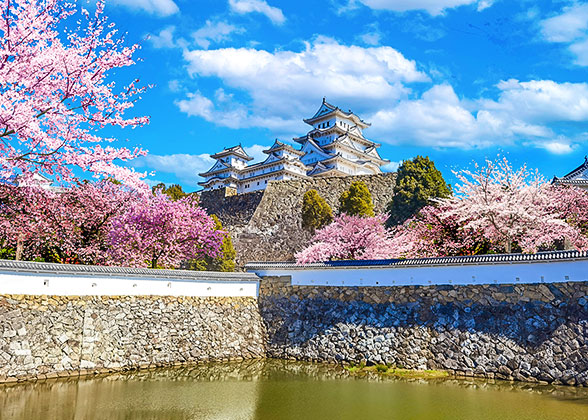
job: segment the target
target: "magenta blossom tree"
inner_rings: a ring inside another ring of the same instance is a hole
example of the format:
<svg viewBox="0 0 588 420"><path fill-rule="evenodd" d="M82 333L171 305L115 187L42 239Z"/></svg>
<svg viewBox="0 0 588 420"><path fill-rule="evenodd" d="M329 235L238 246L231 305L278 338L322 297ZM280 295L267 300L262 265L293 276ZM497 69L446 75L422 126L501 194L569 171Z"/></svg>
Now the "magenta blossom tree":
<svg viewBox="0 0 588 420"><path fill-rule="evenodd" d="M147 196L139 203L121 216L113 220L109 238L111 264L119 264L136 267L167 268L176 268L184 261L196 259L206 256L213 258L218 257L225 234L223 230L215 230L215 222L203 209L198 207L196 200L189 196L173 202L165 195L160 193L152 197Z"/></svg>
<svg viewBox="0 0 588 420"><path fill-rule="evenodd" d="M36 187L20 187L9 185L0 185L0 238L4 248L11 248L16 251L14 257L18 259L42 259L46 261L68 263L101 264L106 263L108 244L107 237L111 227L111 221L139 201L141 196L129 188L106 181L95 183L82 183L57 192Z"/></svg>
<svg viewBox="0 0 588 420"><path fill-rule="evenodd" d="M0 178L7 178L15 174L26 177L35 172L45 173L65 181L76 179L76 168L91 172L96 177L111 177L136 188L144 188L140 174L119 165L116 161L125 161L144 154L143 150L105 145L116 139L99 137L98 131L106 126L135 127L148 123L148 117L123 117L144 89L137 86L138 80L134 80L124 87L118 87L107 78L113 70L134 64L132 57L138 46L126 46L111 23L109 24L103 14L104 1L99 0L92 16L83 9L76 27L72 29L66 25L78 14L75 4L57 0L0 0Z"/></svg>
<svg viewBox="0 0 588 420"><path fill-rule="evenodd" d="M331 260L359 260L388 258L391 253L391 236L384 226L386 216L367 217L351 216L343 214L335 218L330 225L316 231L311 245L296 255L297 263L302 264Z"/></svg>

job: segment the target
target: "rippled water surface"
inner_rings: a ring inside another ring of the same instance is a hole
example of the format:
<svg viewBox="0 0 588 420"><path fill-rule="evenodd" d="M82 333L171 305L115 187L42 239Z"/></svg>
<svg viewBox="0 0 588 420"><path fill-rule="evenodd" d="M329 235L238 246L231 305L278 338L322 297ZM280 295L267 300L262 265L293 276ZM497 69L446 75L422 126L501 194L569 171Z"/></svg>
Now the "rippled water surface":
<svg viewBox="0 0 588 420"><path fill-rule="evenodd" d="M191 367L138 372L75 380L58 380L26 384L0 386L0 419L101 419L105 420L126 419L403 419L468 419L514 419L521 420L588 419L588 388L559 387L463 380L406 380L373 376L359 377L350 375L342 368L330 366L280 361L257 361L255 362L206 364Z"/></svg>

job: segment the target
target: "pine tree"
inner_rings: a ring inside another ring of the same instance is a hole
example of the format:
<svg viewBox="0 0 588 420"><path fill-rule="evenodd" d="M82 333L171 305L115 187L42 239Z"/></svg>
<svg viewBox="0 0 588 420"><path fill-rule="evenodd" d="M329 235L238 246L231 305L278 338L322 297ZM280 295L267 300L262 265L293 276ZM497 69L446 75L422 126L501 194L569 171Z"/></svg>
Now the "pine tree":
<svg viewBox="0 0 588 420"><path fill-rule="evenodd" d="M351 184L348 190L344 191L339 198L340 203L340 207L339 211L350 216L373 217L374 215L374 208L371 195L365 183L361 181L356 181Z"/></svg>
<svg viewBox="0 0 588 420"><path fill-rule="evenodd" d="M396 183L393 190L394 194L392 201L388 205L387 210L389 214L387 225L392 226L400 224L414 215L424 207L431 204L431 199L436 198L447 198L452 195L451 188L445 181L440 171L436 169L434 162L427 157L417 156L411 160L404 161L398 169Z"/></svg>
<svg viewBox="0 0 588 420"><path fill-rule="evenodd" d="M152 187L153 194L159 191L164 194L168 196L171 200L176 201L189 195L185 192L183 190L182 186L178 184L173 184L168 187L163 183L160 183Z"/></svg>
<svg viewBox="0 0 588 420"><path fill-rule="evenodd" d="M313 232L317 229L319 229L331 223L333 219L332 209L324 199L320 196L316 190L313 189L306 192L303 197L302 216L302 226L307 229Z"/></svg>

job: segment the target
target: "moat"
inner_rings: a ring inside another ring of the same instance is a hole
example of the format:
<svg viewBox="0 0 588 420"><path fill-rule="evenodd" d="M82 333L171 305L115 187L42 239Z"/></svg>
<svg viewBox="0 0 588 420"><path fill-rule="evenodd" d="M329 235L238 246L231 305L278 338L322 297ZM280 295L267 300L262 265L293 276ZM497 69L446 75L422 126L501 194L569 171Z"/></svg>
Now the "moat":
<svg viewBox="0 0 588 420"><path fill-rule="evenodd" d="M431 379L384 377L378 374L356 375L339 366L274 360L257 361L201 364L194 366L131 372L94 377L55 380L0 386L0 419L7 419L183 419L439 419L512 419L523 420L588 419L588 388L565 387L518 383L447 378Z"/></svg>

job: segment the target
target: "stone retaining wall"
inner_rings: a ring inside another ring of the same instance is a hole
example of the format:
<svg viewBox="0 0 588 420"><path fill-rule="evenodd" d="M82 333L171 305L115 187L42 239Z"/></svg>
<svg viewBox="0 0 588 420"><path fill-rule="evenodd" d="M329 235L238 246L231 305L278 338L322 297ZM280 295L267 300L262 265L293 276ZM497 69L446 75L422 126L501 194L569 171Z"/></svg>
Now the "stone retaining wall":
<svg viewBox="0 0 588 420"><path fill-rule="evenodd" d="M588 282L528 285L435 286L419 287L334 287L290 286L290 277L264 277L260 286L259 306L269 337L267 351L269 357L319 361L386 364L415 369L446 369L459 375L588 386Z"/></svg>
<svg viewBox="0 0 588 420"><path fill-rule="evenodd" d="M306 180L270 181L265 191L235 195L224 189L200 193L200 205L210 213L216 214L221 220L224 226L231 234L237 254L236 259L237 265L242 266L249 261L290 261L294 259L294 254L307 246L311 238L311 233L303 229L301 223L301 215L303 196L309 189L316 189L332 208L335 214L338 212L340 195L355 181L363 181L370 191L376 213L385 213L387 204L391 201L396 178L395 172L374 175L316 178Z"/></svg>
<svg viewBox="0 0 588 420"><path fill-rule="evenodd" d="M256 299L243 297L222 298L172 297L83 297L4 295L0 297L0 382L49 377L78 375L87 373L211 360L226 360L260 358L265 356L264 339L264 327L260 317Z"/></svg>

